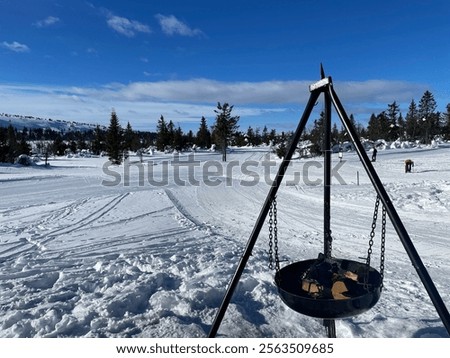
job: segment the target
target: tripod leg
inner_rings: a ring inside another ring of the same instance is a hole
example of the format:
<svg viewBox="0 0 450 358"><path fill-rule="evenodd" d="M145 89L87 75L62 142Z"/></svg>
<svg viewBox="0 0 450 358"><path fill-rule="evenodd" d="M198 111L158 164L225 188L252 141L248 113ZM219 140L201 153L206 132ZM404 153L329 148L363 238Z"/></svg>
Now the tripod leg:
<svg viewBox="0 0 450 358"><path fill-rule="evenodd" d="M396 231L402 244L418 274L448 333L450 334L450 314L424 264L414 246L412 241L382 183L368 157L364 148L361 143L355 130L332 86L328 86L329 93L333 104L353 143L360 159L372 183L374 188L379 196Z"/></svg>
<svg viewBox="0 0 450 358"><path fill-rule="evenodd" d="M288 150L282 162L279 167L278 172L268 194L252 232L249 238L244 252L242 255L233 277L228 287L220 307L212 324L208 337L213 338L215 337L237 285L243 272L259 234L272 202L275 197L283 179L285 173L305 127L311 113L320 94L319 90L311 93L308 103L298 125L298 126Z"/></svg>

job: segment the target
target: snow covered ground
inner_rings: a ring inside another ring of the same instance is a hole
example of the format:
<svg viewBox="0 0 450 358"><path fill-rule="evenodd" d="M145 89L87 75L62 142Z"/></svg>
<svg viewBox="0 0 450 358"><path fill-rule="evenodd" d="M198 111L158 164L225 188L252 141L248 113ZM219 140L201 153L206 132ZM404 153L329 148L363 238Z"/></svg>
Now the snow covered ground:
<svg viewBox="0 0 450 358"><path fill-rule="evenodd" d="M133 156L129 167L106 166L106 158L58 158L51 160L51 166L24 167L0 165L0 337L206 337L268 192L268 173L273 178L277 167L267 165L269 157L276 166L281 162L265 149L236 149L229 155L227 163L220 163L220 155L212 153L183 154L176 158L168 155L145 157L141 167ZM378 158L374 165L448 309L450 305L450 240L448 226L450 219L450 145L441 145L436 148L388 149L378 152ZM388 220L384 289L377 305L361 315L336 321L337 337L449 337L389 220ZM265 226L258 240L218 332L218 337L322 337L326 335L321 321L292 311L279 299L268 264L268 232ZM288 263L317 257L323 246L323 212L322 159L294 160L278 193L279 247L283 267ZM344 162L341 167L336 153L333 157L332 213L333 256L357 260L366 255L375 199L375 193L355 153L344 153ZM415 163L412 173L404 174L404 159L412 159ZM372 266L378 265L379 241L377 233Z"/></svg>

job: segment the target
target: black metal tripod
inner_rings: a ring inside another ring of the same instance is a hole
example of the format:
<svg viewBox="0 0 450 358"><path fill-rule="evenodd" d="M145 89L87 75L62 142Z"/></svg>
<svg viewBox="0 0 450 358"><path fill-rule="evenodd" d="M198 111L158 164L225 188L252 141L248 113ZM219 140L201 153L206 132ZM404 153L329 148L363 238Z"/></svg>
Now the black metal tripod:
<svg viewBox="0 0 450 358"><path fill-rule="evenodd" d="M321 66L321 79L310 86L310 97L287 152L280 166L249 239L245 250L227 290L210 330L209 337L215 337L222 321L233 294L247 263L273 201L282 182L285 173L309 118L319 96L323 93L325 98L325 130L324 159L325 163L324 170L324 253L325 257L331 257L332 240L330 226L330 199L331 177L331 109L333 105L344 126L371 181L373 186L385 208L388 215L406 251L442 321L450 336L450 315L443 301L412 242L385 189L365 151L350 120L347 115L334 89L331 77L325 77L323 69ZM336 338L335 319L325 319L324 324L329 338Z"/></svg>

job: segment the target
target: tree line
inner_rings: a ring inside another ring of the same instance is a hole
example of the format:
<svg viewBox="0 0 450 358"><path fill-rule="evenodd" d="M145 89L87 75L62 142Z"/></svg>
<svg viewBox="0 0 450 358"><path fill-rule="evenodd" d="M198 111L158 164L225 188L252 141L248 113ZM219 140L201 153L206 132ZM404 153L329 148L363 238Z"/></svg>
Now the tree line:
<svg viewBox="0 0 450 358"><path fill-rule="evenodd" d="M232 115L233 106L226 103L222 104L219 102L215 111L216 115L215 123L210 130L203 115L200 121L200 127L196 134L191 130L186 133L184 133L180 126L175 126L172 120L166 121L163 115L161 115L156 128L156 137L154 144L156 150L166 152L180 152L189 149L194 149L199 148L208 149L212 148L213 144L222 151L222 159L226 162L226 157L227 149L230 144L235 144L239 136L238 127L239 116ZM126 145L127 141L128 123L127 130L123 133L118 120L117 115L113 110L111 117L106 139L108 157L110 161L116 164L120 164L124 157L123 153L132 148ZM130 131L130 138L133 133Z"/></svg>
<svg viewBox="0 0 450 358"><path fill-rule="evenodd" d="M201 117L198 129L195 133L191 130L185 132L171 120L166 120L162 114L157 123L156 132L134 131L129 122L122 129L116 111L112 111L108 129L98 126L94 129L79 131L60 131L38 128L17 130L11 124L7 127L0 127L0 161L13 163L19 154L31 154L32 150L30 143L34 142L34 149L38 154L53 155L61 155L87 150L96 155L106 153L112 162L120 164L128 151L136 152L153 146L157 151L172 152L198 148L219 150L222 154L222 159L226 160L227 149L230 145L237 146L258 146L262 144L275 146L278 155L282 157L293 132L278 132L274 129L262 128L249 126L246 130L240 130L239 117L233 114L233 105L219 102L214 111L216 115L213 123L208 126L206 118ZM431 91L426 91L418 103L412 100L404 117L396 101L387 105L386 109L380 113L371 115L366 126L359 123L350 115L351 120L360 138L364 138L374 141L378 139L415 141L428 144L437 136L450 140L450 102L445 113L438 112L436 102ZM302 141L310 142L310 151L315 155L321 155L323 144L324 112L303 132ZM332 138L334 143L341 143L348 140L345 129L334 123L332 129Z"/></svg>
<svg viewBox="0 0 450 358"><path fill-rule="evenodd" d="M412 98L405 116L401 113L400 108L396 101L387 105L386 109L377 114L373 113L369 119L366 127L356 121L351 114L349 118L359 137L374 141L381 139L389 141L393 141L397 140L415 142L425 144L430 144L432 140L438 136L445 140L450 140L450 102L446 108L446 112L442 113L437 110L437 104L432 93L426 90L418 103ZM323 111L305 133L301 139L311 143L310 151L316 155L321 155L323 144L325 116ZM333 123L331 136L334 144L338 144L349 140L346 131L341 125L338 129L337 123Z"/></svg>
<svg viewBox="0 0 450 358"><path fill-rule="evenodd" d="M61 156L70 153L78 153L85 150L95 155L99 155L108 151L108 140L107 142L108 131L106 128L97 125L95 129L59 131L47 128L29 128L25 127L21 130L17 130L11 123L6 127L0 127L0 162L10 163L14 163L19 155L23 154L28 155L35 154L43 156ZM153 145L157 134L153 132L134 131L128 123L123 134L124 141L123 146L128 150L136 151L142 147ZM29 144L33 142L33 147Z"/></svg>
<svg viewBox="0 0 450 358"><path fill-rule="evenodd" d="M421 98L418 105L413 98L410 103L404 118L401 112L398 105L395 101L388 105L387 109L377 115L373 114L369 120L367 130L367 136L370 138L383 138L390 141L398 140L417 141L427 144L429 144L434 137L440 136L446 139L450 139L450 102L447 106L445 114L437 111L437 104L431 91L426 91Z"/></svg>

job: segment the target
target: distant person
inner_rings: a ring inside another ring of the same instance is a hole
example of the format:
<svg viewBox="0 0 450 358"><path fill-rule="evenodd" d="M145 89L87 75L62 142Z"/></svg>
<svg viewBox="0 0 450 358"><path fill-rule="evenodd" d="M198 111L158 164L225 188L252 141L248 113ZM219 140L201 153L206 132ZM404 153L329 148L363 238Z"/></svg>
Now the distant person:
<svg viewBox="0 0 450 358"><path fill-rule="evenodd" d="M375 162L376 161L377 151L376 147L374 145L372 155L372 162Z"/></svg>
<svg viewBox="0 0 450 358"><path fill-rule="evenodd" d="M414 162L412 160L408 159L406 160L405 161L405 173L411 173L412 166L413 168L414 166Z"/></svg>

